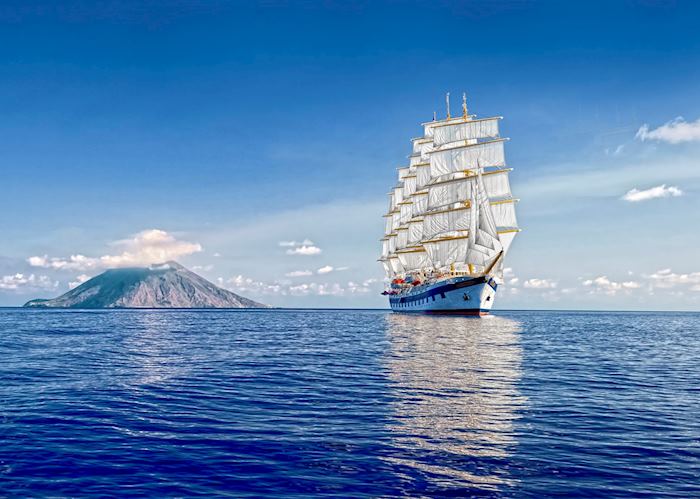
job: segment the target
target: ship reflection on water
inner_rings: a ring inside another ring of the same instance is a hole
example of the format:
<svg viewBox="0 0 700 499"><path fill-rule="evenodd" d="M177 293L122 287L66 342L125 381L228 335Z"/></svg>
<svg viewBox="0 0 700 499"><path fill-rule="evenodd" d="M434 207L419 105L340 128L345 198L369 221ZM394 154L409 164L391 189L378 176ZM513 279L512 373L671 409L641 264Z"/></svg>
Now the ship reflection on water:
<svg viewBox="0 0 700 499"><path fill-rule="evenodd" d="M451 490L456 485L471 489L495 490L513 483L508 474L508 458L515 450L514 423L526 400L519 394L517 383L521 376L522 350L520 344L520 324L516 321L496 316L478 319L390 314L386 317L390 348L386 363L389 376L394 385L393 423L390 428L394 448L402 451L387 458L398 470L406 466L405 476L420 476L428 492L449 482Z"/></svg>

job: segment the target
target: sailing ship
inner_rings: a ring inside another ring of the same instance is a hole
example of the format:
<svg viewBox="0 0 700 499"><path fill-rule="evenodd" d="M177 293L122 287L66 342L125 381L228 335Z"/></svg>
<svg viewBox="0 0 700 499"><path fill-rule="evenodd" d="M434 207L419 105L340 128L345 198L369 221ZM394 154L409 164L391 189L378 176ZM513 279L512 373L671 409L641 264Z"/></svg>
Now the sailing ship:
<svg viewBox="0 0 700 499"><path fill-rule="evenodd" d="M423 124L423 136L412 139L412 153L408 165L398 168L398 183L389 193L389 208L385 216L385 230L380 261L386 272L388 285L383 294L388 295L392 311L476 315L485 315L491 310L499 284L503 283L504 260L519 230L515 210L517 200L512 196L509 179L510 168L506 167L504 145L508 139L499 136L499 116L478 119L468 112L465 93L462 98L462 116L450 117L449 92L446 97L447 117L438 121L435 112L432 121Z"/></svg>

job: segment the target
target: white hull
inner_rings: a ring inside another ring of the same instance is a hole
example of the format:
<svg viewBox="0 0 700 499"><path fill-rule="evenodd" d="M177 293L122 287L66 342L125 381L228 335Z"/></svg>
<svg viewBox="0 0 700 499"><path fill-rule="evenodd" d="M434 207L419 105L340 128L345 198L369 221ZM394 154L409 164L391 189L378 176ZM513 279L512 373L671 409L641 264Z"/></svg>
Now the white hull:
<svg viewBox="0 0 700 499"><path fill-rule="evenodd" d="M475 278L471 277L457 277L429 285L420 286L403 295L390 295L390 306L394 312L415 312L433 314L481 315L488 314L494 303L497 285L492 278L484 277Z"/></svg>

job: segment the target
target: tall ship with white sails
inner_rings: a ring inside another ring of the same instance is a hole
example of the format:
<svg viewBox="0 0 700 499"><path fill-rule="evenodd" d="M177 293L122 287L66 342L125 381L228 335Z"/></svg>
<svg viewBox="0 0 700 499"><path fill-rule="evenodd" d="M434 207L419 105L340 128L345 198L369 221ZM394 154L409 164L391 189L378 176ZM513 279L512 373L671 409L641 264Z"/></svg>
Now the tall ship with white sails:
<svg viewBox="0 0 700 499"><path fill-rule="evenodd" d="M500 137L499 128L500 116L481 118L469 114L464 94L461 117L451 117L447 93L447 118L423 123L423 136L412 139L412 150L408 165L398 168L398 183L389 193L389 208L385 216L385 230L380 261L384 267L389 285L383 294L387 295L393 311L474 315L485 315L492 309L499 283L503 281L504 262L515 236L519 231L515 210L517 201L511 193L509 178L510 168L506 167L504 144L509 139Z"/></svg>

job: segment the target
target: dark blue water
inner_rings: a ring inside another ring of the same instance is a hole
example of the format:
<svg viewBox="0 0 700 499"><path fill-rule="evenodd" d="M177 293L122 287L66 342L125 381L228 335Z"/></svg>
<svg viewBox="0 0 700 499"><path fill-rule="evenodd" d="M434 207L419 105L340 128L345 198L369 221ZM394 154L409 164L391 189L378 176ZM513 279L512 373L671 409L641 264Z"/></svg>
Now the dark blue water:
<svg viewBox="0 0 700 499"><path fill-rule="evenodd" d="M483 319L402 316L370 311L89 311L52 311L0 309L0 496L297 496L518 496L700 496L700 314L505 312Z"/></svg>

